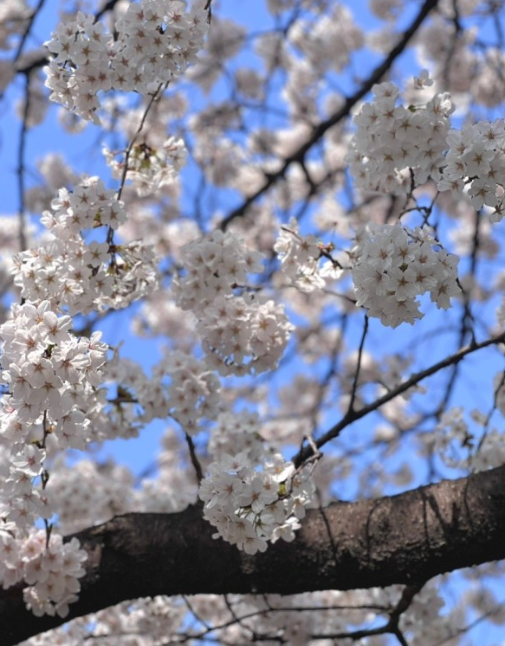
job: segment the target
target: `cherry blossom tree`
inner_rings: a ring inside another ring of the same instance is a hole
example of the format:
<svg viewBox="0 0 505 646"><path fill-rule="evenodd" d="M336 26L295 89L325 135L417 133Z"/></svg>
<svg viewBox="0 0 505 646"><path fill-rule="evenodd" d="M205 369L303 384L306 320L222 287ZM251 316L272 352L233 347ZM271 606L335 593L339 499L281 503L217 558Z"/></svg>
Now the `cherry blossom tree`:
<svg viewBox="0 0 505 646"><path fill-rule="evenodd" d="M217 0L63 1L56 21L39 41L40 26L47 24L45 1L4 0L0 6L0 88L4 119L19 128L2 181L2 194L18 201L0 217L1 353L0 464L0 615L3 645L167 646L181 643L400 646L487 645L504 643L505 416L503 226L505 211L504 14L501 0L374 0L352 3L323 0L271 0L233 4ZM116 458L103 459L103 447L121 438L141 448L156 426L163 425L158 454L138 473ZM43 147L32 157L33 141L45 129L64 143L65 154Z"/></svg>

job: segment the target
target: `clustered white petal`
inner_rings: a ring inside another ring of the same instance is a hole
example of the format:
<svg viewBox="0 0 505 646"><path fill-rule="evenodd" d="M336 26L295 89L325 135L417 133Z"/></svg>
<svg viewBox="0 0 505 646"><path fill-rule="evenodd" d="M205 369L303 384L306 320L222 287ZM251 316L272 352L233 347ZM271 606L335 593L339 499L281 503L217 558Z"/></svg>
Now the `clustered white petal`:
<svg viewBox="0 0 505 646"><path fill-rule="evenodd" d="M446 309L450 308L450 297L457 295L460 291L457 281L457 273L458 257L445 251L434 238L419 229L411 230L400 225L376 225L370 224L361 233L358 244L354 250L354 261L352 271L357 305L366 308L369 316L379 318L384 325L396 327L403 322L414 323L415 319L420 319L423 315L419 310L418 296L428 292L432 300L439 308Z"/></svg>
<svg viewBox="0 0 505 646"><path fill-rule="evenodd" d="M289 33L289 39L305 56L316 69L321 70L328 68L339 72L348 64L351 54L362 47L365 41L364 34L355 22L349 9L338 2L333 7L331 13L315 21L305 21L301 19L295 22ZM270 6L275 5L271 1Z"/></svg>
<svg viewBox="0 0 505 646"><path fill-rule="evenodd" d="M84 449L92 438L90 421L103 404L101 391L97 389L101 379L101 369L106 360L108 347L100 341L100 333L94 333L91 338L77 338L70 333L72 319L52 310L50 301L42 301L37 304L12 305L12 318L0 326L0 338L2 342L2 369L0 380L8 390L1 398L0 423L0 444L9 455L9 466L2 475L4 479L0 497L0 548L9 551L11 560L0 558L0 584L6 589L23 578L30 586L24 592L26 605L36 614L68 614L68 603L76 600L79 584L77 580L84 572L80 565L86 554L80 551L76 540L63 546L61 537L55 532L51 533L49 542L46 532L33 534L33 524L39 517L49 521L58 510L46 488L48 477L45 467L45 458L69 447Z"/></svg>
<svg viewBox="0 0 505 646"><path fill-rule="evenodd" d="M444 155L447 148L446 138L450 127L449 117L454 108L448 93L437 94L425 104L404 106L397 104L399 89L393 82L388 82L373 86L374 101L364 104L354 119L357 130L350 143L349 152L346 158L357 187L367 191L380 192L397 195L409 195L413 185L418 186L426 182L429 177L437 181L442 178L441 169L445 164Z"/></svg>
<svg viewBox="0 0 505 646"><path fill-rule="evenodd" d="M470 414L473 424L469 424L465 418L463 407L453 407L444 412L436 429L433 434L433 442L436 453L441 459L445 465L451 468L469 470L476 472L501 466L505 460L505 447L501 429L489 428L489 418L478 410L472 410ZM503 414L505 410L505 389L503 385L503 373L498 373L494 380L497 405ZM477 433L477 428L481 426L481 432Z"/></svg>
<svg viewBox="0 0 505 646"><path fill-rule="evenodd" d="M199 497L204 503L204 516L217 530L214 538L220 537L249 554L266 551L268 542L274 543L280 538L286 541L292 541L295 537L294 531L300 527L299 520L305 516L305 507L311 503L315 488L308 465L296 472L292 462L286 462L279 453L270 461L263 463L261 472L257 470L245 451L233 456L226 454L209 466L209 474L200 484Z"/></svg>
<svg viewBox="0 0 505 646"><path fill-rule="evenodd" d="M220 380L205 362L178 350L167 354L152 369L152 375L148 378L137 363L116 357L108 363L105 378L112 383L121 385L122 396L118 397L117 406L108 412L109 422L118 429L117 436L130 437L137 435L137 428L156 418L165 419L169 416L178 422L186 433L194 434L200 431L202 423L205 419L214 419L218 415L220 398Z"/></svg>
<svg viewBox="0 0 505 646"><path fill-rule="evenodd" d="M260 435L261 423L257 412L243 411L239 413L227 411L220 413L216 420L217 424L213 429L209 441L208 449L212 458L217 461L225 454L235 455L243 452L254 462L261 461L265 454L264 444Z"/></svg>
<svg viewBox="0 0 505 646"><path fill-rule="evenodd" d="M67 465L60 459L51 465L51 474L45 490L58 512L59 529L65 534L77 532L95 524L105 522L114 516L131 510L131 497L133 493L133 478L131 472L126 468L108 462L100 465L90 460L81 460L77 464Z"/></svg>
<svg viewBox="0 0 505 646"><path fill-rule="evenodd" d="M445 165L442 176L437 185L440 191L450 190L455 194L461 194L466 185L468 188L468 194L473 207L478 210L486 206L494 209L489 218L491 222L499 222L505 215L505 204L503 198L505 187L505 119L499 119L492 122L484 121L471 125L466 123L461 130L451 129L447 137L448 152L445 158Z"/></svg>
<svg viewBox="0 0 505 646"><path fill-rule="evenodd" d="M198 328L207 357L208 364L222 375L258 373L275 368L285 349L292 327L285 314L284 308L246 284L248 273L258 273L262 271L261 254L247 248L242 239L228 232L215 231L201 241L193 241L182 249L182 263L185 274L175 278L172 285L177 304L184 310L191 310L198 319Z"/></svg>
<svg viewBox="0 0 505 646"><path fill-rule="evenodd" d="M164 186L173 183L179 171L185 163L187 151L181 138L170 137L164 143L161 149L157 150L145 143L134 146L129 153L125 178L131 182L139 197L143 197L154 194ZM115 153L105 148L104 153L107 163L113 170L114 177L121 179L125 169L125 161L117 161Z"/></svg>
<svg viewBox="0 0 505 646"><path fill-rule="evenodd" d="M15 538L9 533L0 530L0 585L5 589L23 580L27 585L22 592L27 607L37 616L47 615L66 617L69 610L68 605L76 600L80 587L79 578L85 574L82 564L87 558L87 553L79 548L79 541L75 538L65 544L60 535L53 534L48 538L44 530L32 531L27 537Z"/></svg>
<svg viewBox="0 0 505 646"><path fill-rule="evenodd" d="M106 32L103 24L95 21L94 17L79 11L74 19L59 25L46 45L52 56L49 65L44 68L47 76L46 85L51 91L50 99L63 105L88 120L99 123L97 113L100 103L97 92L112 90L134 91L144 95L152 93L184 72L201 47L208 28L208 12L204 10L204 0L195 0L188 12L185 0L143 0L139 3L130 3L122 17L114 24L115 36Z"/></svg>
<svg viewBox="0 0 505 646"><path fill-rule="evenodd" d="M469 466L469 460L471 453L471 436L468 425L464 419L463 407L453 407L443 413L434 433L434 447L437 454L448 467L455 468L464 468Z"/></svg>
<svg viewBox="0 0 505 646"><path fill-rule="evenodd" d="M26 0L7 0L0 5L0 50L8 51L14 47L15 40L11 37L22 33L26 28L29 23L31 14L30 8ZM11 70L13 75L15 71L15 67L10 60L2 60Z"/></svg>
<svg viewBox="0 0 505 646"><path fill-rule="evenodd" d="M308 292L323 288L326 283L320 272L319 261L322 252L314 235L302 236L299 231L297 222L293 218L287 227L281 227L280 235L274 246L274 250L278 255L281 261L282 274L287 277L290 282L298 287L301 291Z"/></svg>
<svg viewBox="0 0 505 646"><path fill-rule="evenodd" d="M150 293L157 286L157 273L154 254L151 248L139 241L121 244L109 242L109 232L117 229L126 219L124 204L116 198L115 191L106 189L97 176L83 179L71 193L66 189L60 189L57 198L52 201L52 210L43 212L42 222L49 231L49 241L42 247L21 252L15 256L14 283L20 287L22 296L32 302L42 298L49 299L54 307L66 307L71 314L85 314L110 308L119 309ZM104 242L94 240L88 243L83 236L83 231L100 228L103 232Z"/></svg>
<svg viewBox="0 0 505 646"><path fill-rule="evenodd" d="M0 380L9 391L1 397L0 424L0 439L9 442L11 464L0 499L0 515L5 523L14 523L19 530L26 530L37 517L51 518L55 510L43 489L37 490L47 450L53 454L59 449L74 448L83 449L91 439L90 421L96 410L102 408L101 391L96 389L101 379L101 369L107 358L107 346L100 341L101 333L94 333L90 340L70 335L71 317L59 316L51 310L49 301L42 301L38 306L28 303L12 306L12 319L0 326L0 338L2 342L2 369Z"/></svg>
<svg viewBox="0 0 505 646"><path fill-rule="evenodd" d="M75 434L76 420L70 421L73 411L85 412L95 404L96 389L102 380L101 369L106 361L108 346L100 341L101 333L95 332L91 338L78 338L69 333L72 322L70 316L58 316L51 308L49 301L42 301L36 306L30 303L12 306L13 318L0 326L0 338L3 342L1 381L8 386L8 393L2 396L0 435L19 443L43 438L33 436L33 425L40 424L42 418L46 429L50 427L53 438L65 445L74 445L71 436ZM84 418L79 425L83 432L87 424ZM76 438L77 448L81 446L80 440Z"/></svg>
<svg viewBox="0 0 505 646"><path fill-rule="evenodd" d="M139 398L146 412L147 420L155 415L162 418L169 415L179 423L186 433L193 434L201 430L200 424L205 419L213 419L218 414L220 399L219 395L220 387L219 378L211 371L206 363L198 360L192 356L180 351L168 354L153 370L153 382L163 384L163 389L153 388L149 385L145 393L141 392Z"/></svg>

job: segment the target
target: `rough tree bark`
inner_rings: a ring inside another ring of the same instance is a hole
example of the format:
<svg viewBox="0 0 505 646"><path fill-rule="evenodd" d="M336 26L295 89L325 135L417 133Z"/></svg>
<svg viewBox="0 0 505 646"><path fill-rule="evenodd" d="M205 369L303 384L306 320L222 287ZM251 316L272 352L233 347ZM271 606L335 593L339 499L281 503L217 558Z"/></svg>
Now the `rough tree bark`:
<svg viewBox="0 0 505 646"><path fill-rule="evenodd" d="M336 502L324 509L309 511L293 543L279 541L263 554L248 556L223 541L212 539L213 529L202 519L201 508L195 505L177 514L128 514L76 534L90 555L79 601L71 605L69 619L102 609L122 601L146 596L209 593L272 593L289 594L326 589L343 590L395 584L419 584L436 575L456 569L505 558L505 466L462 479L442 482L395 496L352 503ZM25 609L22 597L22 587L0 591L1 646L13 646L23 640L64 623L59 617L37 618Z"/></svg>

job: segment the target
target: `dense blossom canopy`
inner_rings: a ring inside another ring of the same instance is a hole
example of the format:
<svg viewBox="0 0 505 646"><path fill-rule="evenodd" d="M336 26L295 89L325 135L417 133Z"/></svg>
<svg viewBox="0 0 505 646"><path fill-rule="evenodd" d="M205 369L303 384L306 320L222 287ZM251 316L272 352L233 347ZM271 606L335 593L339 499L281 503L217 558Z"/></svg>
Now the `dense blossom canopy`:
<svg viewBox="0 0 505 646"><path fill-rule="evenodd" d="M327 0L127 0L62 2L56 19L40 1L4 0L0 5L0 122L20 128L1 187L7 205L0 217L0 617L5 645L167 646L180 643L405 646L505 644L503 571L505 510L505 438L503 218L505 214L505 11L500 0L372 0L356 3ZM138 447L136 464L124 464L109 447L120 438ZM51 133L33 159L27 151L37 131ZM160 447L154 461L143 447L158 432Z"/></svg>

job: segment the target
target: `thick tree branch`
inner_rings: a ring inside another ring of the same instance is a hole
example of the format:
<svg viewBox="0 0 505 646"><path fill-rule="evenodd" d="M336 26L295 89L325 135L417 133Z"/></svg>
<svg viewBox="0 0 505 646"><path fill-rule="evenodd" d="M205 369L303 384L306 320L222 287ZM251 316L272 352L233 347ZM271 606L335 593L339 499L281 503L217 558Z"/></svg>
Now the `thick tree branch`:
<svg viewBox="0 0 505 646"><path fill-rule="evenodd" d="M505 466L490 471L453 481L445 481L396 496L353 503L337 502L322 510L310 510L294 543L277 542L263 554L248 556L223 541L212 539L213 530L202 518L201 507L193 506L178 514L130 514L118 517L100 526L86 530L77 535L90 555L79 601L71 605L69 619L96 611L125 600L161 594L168 595L207 593L272 593L289 594L326 589L342 590L399 584L419 584L438 574L460 568L505 558ZM36 618L24 608L21 588L0 591L0 624L2 628L2 646L12 646L29 637L62 624L63 620L57 617Z"/></svg>

